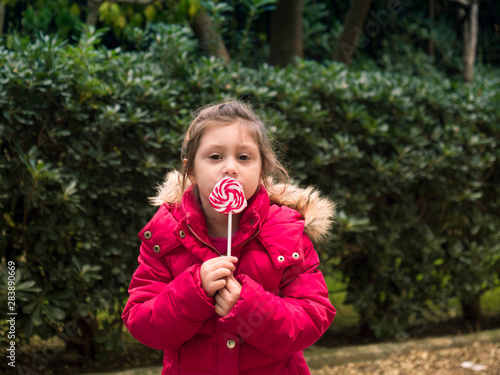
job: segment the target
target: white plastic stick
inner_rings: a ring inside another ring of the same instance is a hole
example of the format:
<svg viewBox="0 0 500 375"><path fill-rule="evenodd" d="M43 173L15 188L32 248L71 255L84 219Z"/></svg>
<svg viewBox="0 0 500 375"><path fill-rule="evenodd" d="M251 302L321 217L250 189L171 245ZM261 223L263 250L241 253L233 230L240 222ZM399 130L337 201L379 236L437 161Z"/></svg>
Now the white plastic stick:
<svg viewBox="0 0 500 375"><path fill-rule="evenodd" d="M231 256L231 249L232 231L232 211L230 211L228 217L228 228L227 247L227 256Z"/></svg>

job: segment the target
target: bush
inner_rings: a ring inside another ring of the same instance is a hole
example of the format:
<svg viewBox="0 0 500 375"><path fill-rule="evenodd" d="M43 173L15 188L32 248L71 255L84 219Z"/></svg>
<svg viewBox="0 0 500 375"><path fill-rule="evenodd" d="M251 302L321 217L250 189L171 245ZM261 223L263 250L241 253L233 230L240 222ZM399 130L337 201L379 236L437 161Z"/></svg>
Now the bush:
<svg viewBox="0 0 500 375"><path fill-rule="evenodd" d="M127 296L127 287L139 253L136 234L156 210L148 206L146 198L154 194L154 185L162 180L166 171L178 165L183 130L190 120L190 112L199 106L228 97L241 97L257 103L257 111L267 117L273 137L288 147L287 157L296 182L316 185L338 202L340 209L333 241L321 251L326 269L338 263L348 286L347 300L360 314L363 323L380 336L397 336L429 312L429 303L445 310L449 297L471 298L483 293L494 284L494 274L500 272L500 244L499 117L498 71L479 73L471 87L446 80L427 80L379 71L348 70L341 64L298 61L296 66L280 69L264 64L255 69L197 56L190 29L174 26L158 26L140 37L143 51L131 53L97 47L101 32L85 32L75 46L43 35L30 45L15 40L12 49L0 48L0 163L1 261L16 260L17 269L18 326L28 337L36 333L46 338L81 316L95 320L99 313L109 317L101 322L97 341L108 349L117 346L122 324L119 316Z"/></svg>

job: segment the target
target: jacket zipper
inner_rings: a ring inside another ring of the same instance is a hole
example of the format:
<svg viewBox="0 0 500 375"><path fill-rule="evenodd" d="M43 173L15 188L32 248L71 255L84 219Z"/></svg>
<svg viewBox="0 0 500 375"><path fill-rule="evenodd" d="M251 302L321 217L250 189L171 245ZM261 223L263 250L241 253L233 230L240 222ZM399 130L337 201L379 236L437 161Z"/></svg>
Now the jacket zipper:
<svg viewBox="0 0 500 375"><path fill-rule="evenodd" d="M244 245L250 241L258 235L260 231L260 229L258 229L250 238L243 242L231 248L232 249L236 248L240 246Z"/></svg>
<svg viewBox="0 0 500 375"><path fill-rule="evenodd" d="M188 223L187 225L188 227L194 236L201 242L206 245L210 248L214 250L220 257L221 255L217 250L217 249L210 244L202 240L195 232Z"/></svg>
<svg viewBox="0 0 500 375"><path fill-rule="evenodd" d="M250 241L258 235L260 231L260 229L258 229L254 234L254 235L250 237L250 238L234 247L235 248L239 247L244 245ZM239 273L239 267L241 263L242 262L238 261L236 265L236 267L235 274L238 275ZM243 255L243 253L242 253L239 260L240 260Z"/></svg>

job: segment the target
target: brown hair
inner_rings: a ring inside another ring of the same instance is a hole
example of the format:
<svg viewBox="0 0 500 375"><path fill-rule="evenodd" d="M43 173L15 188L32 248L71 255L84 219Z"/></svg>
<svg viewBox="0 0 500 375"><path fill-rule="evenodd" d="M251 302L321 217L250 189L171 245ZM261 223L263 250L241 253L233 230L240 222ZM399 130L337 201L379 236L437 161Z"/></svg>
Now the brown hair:
<svg viewBox="0 0 500 375"><path fill-rule="evenodd" d="M168 173L163 184L159 185L157 195L149 199L153 205L160 205L166 202L174 203L180 201L184 192L190 184L188 176L194 167L194 159L202 138L205 133L216 126L237 123L247 129L259 148L262 163L261 170L263 183L271 196L280 196L285 190L289 180L288 172L279 161L273 148L264 123L248 104L237 100L229 100L221 103L211 104L201 108L194 113L195 117L185 133L181 154L181 160L187 160L182 165L180 173L176 171Z"/></svg>
<svg viewBox="0 0 500 375"><path fill-rule="evenodd" d="M182 166L181 173L182 177L181 184L181 190L184 191L187 187L188 175L194 166L194 158L199 147L203 135L209 130L219 125L225 125L237 122L246 129L247 129L257 145L259 149L262 162L262 180L267 189L272 189L275 181L287 185L289 177L287 171L279 161L273 148L265 126L263 122L247 103L235 100L231 100L220 103L208 105L198 110L195 114L195 118L188 128L183 141L181 156L182 160L187 159L186 164Z"/></svg>

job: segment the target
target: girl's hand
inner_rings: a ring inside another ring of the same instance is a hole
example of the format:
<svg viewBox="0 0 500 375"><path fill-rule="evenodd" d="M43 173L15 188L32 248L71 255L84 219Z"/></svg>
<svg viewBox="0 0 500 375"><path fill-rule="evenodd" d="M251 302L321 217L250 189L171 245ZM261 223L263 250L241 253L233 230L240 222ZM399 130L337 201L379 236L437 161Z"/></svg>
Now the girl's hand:
<svg viewBox="0 0 500 375"><path fill-rule="evenodd" d="M203 263L200 269L201 285L208 297L213 297L218 290L226 286L227 279L235 269L235 263L239 260L235 257L222 256L220 257L211 259Z"/></svg>
<svg viewBox="0 0 500 375"><path fill-rule="evenodd" d="M232 273L227 279L226 284L222 289L220 289L215 297L215 312L222 317L227 316L238 300L240 296L242 287L240 283L235 279Z"/></svg>

